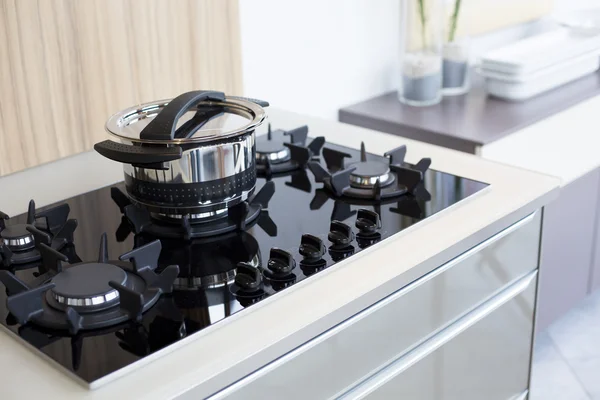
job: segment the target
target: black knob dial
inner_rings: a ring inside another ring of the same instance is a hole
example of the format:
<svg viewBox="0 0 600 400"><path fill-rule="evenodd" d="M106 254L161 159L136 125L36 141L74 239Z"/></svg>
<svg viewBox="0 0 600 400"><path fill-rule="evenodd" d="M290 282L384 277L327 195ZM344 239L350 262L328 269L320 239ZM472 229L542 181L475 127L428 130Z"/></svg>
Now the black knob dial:
<svg viewBox="0 0 600 400"><path fill-rule="evenodd" d="M286 275L290 274L295 267L296 263L292 255L288 252L278 248L272 248L270 251L270 257L267 264L268 269L275 275Z"/></svg>
<svg viewBox="0 0 600 400"><path fill-rule="evenodd" d="M329 253L331 257L334 262L338 262L345 258L349 257L350 255L354 254L355 249L354 246L350 245L342 248L334 248L333 246L329 249ZM360 244L360 240L359 238L359 242Z"/></svg>
<svg viewBox="0 0 600 400"><path fill-rule="evenodd" d="M330 231L328 235L329 241L333 243L334 246L338 247L342 247L350 245L354 238L354 233L349 225L339 221L335 220L330 223Z"/></svg>
<svg viewBox="0 0 600 400"><path fill-rule="evenodd" d="M248 291L254 291L259 289L262 282L262 275L259 269L254 267L247 263L241 262L237 264L235 282L240 288L241 290Z"/></svg>
<svg viewBox="0 0 600 400"><path fill-rule="evenodd" d="M299 249L299 253L304 257L305 262L317 261L321 259L325 253L326 250L323 241L319 238L313 235L307 234L303 234L301 240L301 244Z"/></svg>
<svg viewBox="0 0 600 400"><path fill-rule="evenodd" d="M365 235L370 235L376 233L377 230L381 228L381 221L379 216L376 212L364 209L360 209L357 213L357 217L355 225L360 231L360 234Z"/></svg>

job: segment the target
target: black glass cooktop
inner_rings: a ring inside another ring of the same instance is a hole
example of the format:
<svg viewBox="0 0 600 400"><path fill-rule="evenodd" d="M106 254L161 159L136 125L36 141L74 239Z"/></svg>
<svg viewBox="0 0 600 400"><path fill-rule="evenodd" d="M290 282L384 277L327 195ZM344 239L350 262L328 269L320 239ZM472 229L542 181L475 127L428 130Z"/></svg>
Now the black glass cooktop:
<svg viewBox="0 0 600 400"><path fill-rule="evenodd" d="M172 293L164 294L144 312L140 322L122 321L113 326L78 330L74 336L65 330L54 330L37 326L30 322L21 326L7 308L7 294L0 289L0 323L85 382L91 382L110 374L182 338L193 334L267 297L277 297L279 292L303 279L319 279L319 271L444 209L480 191L486 184L432 170L425 172L423 182L411 194L391 199L381 198L377 206L367 199L335 198L323 183L316 183L312 172L304 168L298 171L270 177L275 190L266 210L262 210L258 219L248 224L245 231L197 239L161 239L162 248L158 261L157 275L171 265L179 265L179 274L174 283ZM125 193L124 184L116 184L60 202L70 206L69 217L79 221L70 245L52 245L72 261L106 259L117 260L119 256L154 241L156 237L146 233L134 235L114 200L116 188ZM239 295L233 282L239 264L262 275L263 284L250 296ZM274 246L290 253L296 265L290 274L274 276L266 265ZM43 284L43 267L15 270L15 275L29 287ZM358 217L368 222L373 210L379 215L382 227L373 234L361 235L355 224ZM327 248L322 259L304 262L299 250L303 234L314 235L305 238L305 253L319 248L318 238ZM349 164L360 159L360 151L326 143L324 147L344 152L351 156L344 161ZM342 245L332 247L330 230L332 219L347 224L337 226ZM26 222L27 216L21 215L8 220L7 225ZM257 192L267 183L266 178L258 178ZM106 233L106 250L100 250L103 233ZM352 231L350 243L346 243L348 225ZM369 154L369 160L387 160ZM120 280L119 271L111 271ZM31 197L35 199L36 192L32 190Z"/></svg>

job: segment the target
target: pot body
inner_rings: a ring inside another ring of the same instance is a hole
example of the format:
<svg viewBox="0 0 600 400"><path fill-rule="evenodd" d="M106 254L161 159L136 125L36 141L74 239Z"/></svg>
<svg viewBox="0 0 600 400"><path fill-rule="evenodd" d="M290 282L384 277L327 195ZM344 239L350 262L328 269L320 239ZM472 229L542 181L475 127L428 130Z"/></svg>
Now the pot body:
<svg viewBox="0 0 600 400"><path fill-rule="evenodd" d="M155 218L180 219L184 216L197 220L210 221L213 216L226 213L227 209L246 200L253 193L256 182L256 163L255 130L266 118L263 108L269 104L259 100L228 96L221 92L209 91L195 91L185 93L173 99L148 103L126 109L112 116L106 123L106 130L122 142L107 140L93 146L99 153L112 160L123 163L127 194L134 203L149 210Z"/></svg>
<svg viewBox="0 0 600 400"><path fill-rule="evenodd" d="M133 201L155 213L157 217L175 218L190 214L192 218L204 218L217 214L238 203L247 200L254 190L256 182L255 151L255 143L254 130L237 137L210 144L202 143L184 146L181 158L163 163L161 169L149 168L142 164L124 164L124 173L127 193ZM123 144L133 144L126 141L122 139Z"/></svg>

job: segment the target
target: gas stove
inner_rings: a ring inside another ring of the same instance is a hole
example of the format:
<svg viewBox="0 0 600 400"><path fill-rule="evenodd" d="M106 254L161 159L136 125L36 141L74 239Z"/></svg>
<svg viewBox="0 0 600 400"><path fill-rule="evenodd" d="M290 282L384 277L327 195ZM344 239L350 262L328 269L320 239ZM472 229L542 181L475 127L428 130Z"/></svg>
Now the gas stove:
<svg viewBox="0 0 600 400"><path fill-rule="evenodd" d="M272 130L256 139L258 181L254 192L246 200L219 212L181 216L154 213L129 200L123 182L99 189L38 210L32 200L27 214L10 217L0 213L0 280L7 290L0 290L0 322L2 326L84 382L91 383L130 365L196 332L216 324L237 312L251 312L252 304L285 295L285 289L303 280L318 279L320 272L453 205L483 189L487 184L429 169L430 159L424 159L413 165L405 162L406 146L392 149L384 156L369 154L365 147L354 149L325 142L323 137L309 138L309 127L300 127L292 131Z"/></svg>

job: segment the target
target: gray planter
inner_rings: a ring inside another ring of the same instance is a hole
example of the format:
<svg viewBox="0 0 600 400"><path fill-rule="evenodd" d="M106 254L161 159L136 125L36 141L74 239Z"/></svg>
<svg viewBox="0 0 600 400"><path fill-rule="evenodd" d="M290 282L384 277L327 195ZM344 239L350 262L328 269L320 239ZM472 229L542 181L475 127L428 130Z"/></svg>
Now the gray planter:
<svg viewBox="0 0 600 400"><path fill-rule="evenodd" d="M443 52L443 61L442 65L443 71L443 79L442 86L444 95L457 95L466 93L470 89L469 58L469 49L468 42L456 42L445 44Z"/></svg>
<svg viewBox="0 0 600 400"><path fill-rule="evenodd" d="M401 101L407 104L417 106L425 106L438 103L441 99L442 95L441 91L442 85L442 62L439 56L431 54L413 54L405 59L403 66L401 87L399 93L399 97Z"/></svg>

